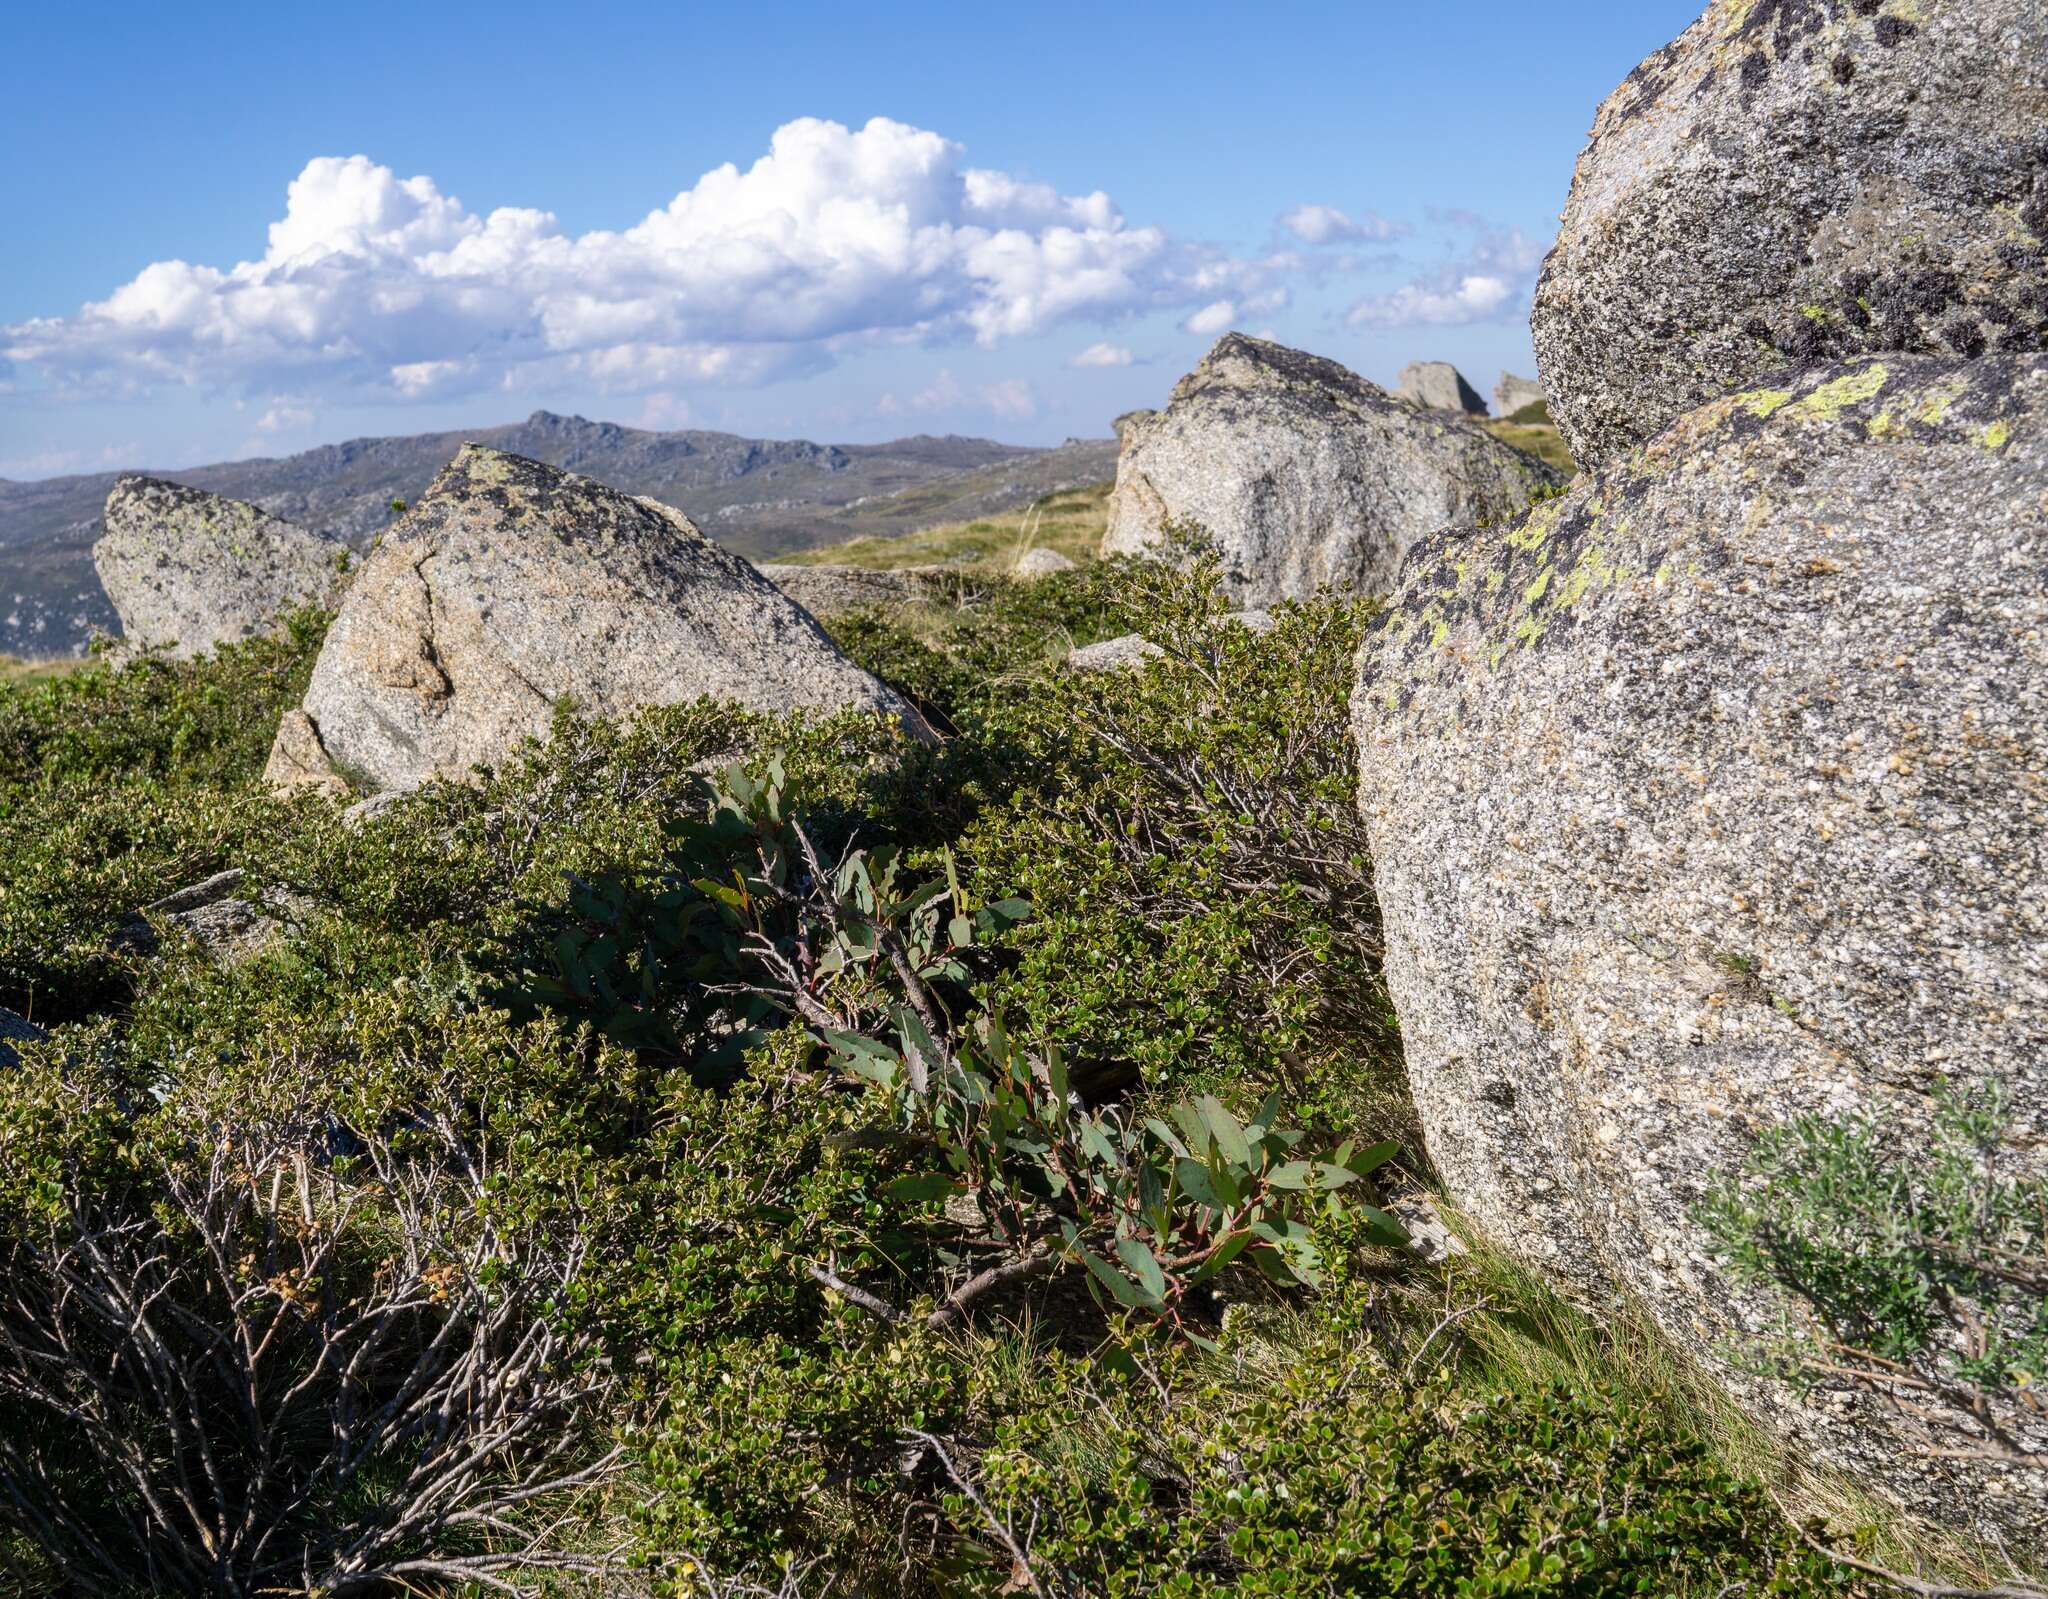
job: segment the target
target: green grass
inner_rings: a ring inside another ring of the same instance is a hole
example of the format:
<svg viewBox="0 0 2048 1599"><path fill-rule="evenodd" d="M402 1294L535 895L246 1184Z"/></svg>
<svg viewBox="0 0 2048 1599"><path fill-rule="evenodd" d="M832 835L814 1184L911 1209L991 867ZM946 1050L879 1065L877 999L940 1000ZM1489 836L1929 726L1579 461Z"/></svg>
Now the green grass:
<svg viewBox="0 0 2048 1599"><path fill-rule="evenodd" d="M777 557L783 564L850 565L885 570L924 565L948 565L972 572L1008 571L1029 548L1049 547L1080 563L1094 558L1107 524L1107 501L1112 485L1107 482L1044 496L1027 509L890 537L872 536Z"/></svg>
<svg viewBox="0 0 2048 1599"><path fill-rule="evenodd" d="M1547 422L1529 423L1520 420L1538 408L1531 405L1517 412L1514 418L1485 420L1480 425L1508 444L1538 458L1568 475L1576 475L1577 467L1557 428Z"/></svg>

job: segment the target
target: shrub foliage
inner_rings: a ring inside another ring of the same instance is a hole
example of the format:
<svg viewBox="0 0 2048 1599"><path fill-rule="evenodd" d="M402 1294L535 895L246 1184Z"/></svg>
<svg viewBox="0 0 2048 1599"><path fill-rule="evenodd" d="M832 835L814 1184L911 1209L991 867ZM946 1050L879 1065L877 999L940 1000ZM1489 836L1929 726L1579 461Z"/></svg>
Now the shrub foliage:
<svg viewBox="0 0 2048 1599"><path fill-rule="evenodd" d="M1822 1593L1833 1581L1754 1488L1719 1463L1671 1396L1639 1387L1505 1382L1463 1334L1492 1311L1456 1271L1411 1261L1387 1191L1423 1175L1400 1089L1343 704L1367 606L1335 600L1280 608L1265 634L1226 621L1212 563L1095 567L1025 585L985 579L933 614L845 619L839 637L951 731L931 749L860 717L765 719L702 703L602 725L563 711L547 744L358 820L259 787L268 734L304 685L319 622L191 664L147 660L0 694L0 1001L56 1028L0 1079L0 1582L28 1591L438 1591L1132 1595ZM303 907L271 947L231 965L172 939L145 957L108 936L139 905L230 866ZM1164 652L1140 671L1086 679L1057 669L1067 644L1142 626Z"/></svg>

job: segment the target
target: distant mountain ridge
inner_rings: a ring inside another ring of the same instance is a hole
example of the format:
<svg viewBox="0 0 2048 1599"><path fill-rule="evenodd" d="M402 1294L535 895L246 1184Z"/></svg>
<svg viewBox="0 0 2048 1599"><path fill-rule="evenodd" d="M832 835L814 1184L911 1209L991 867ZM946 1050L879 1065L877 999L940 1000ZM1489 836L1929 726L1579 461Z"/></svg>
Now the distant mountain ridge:
<svg viewBox="0 0 2048 1599"><path fill-rule="evenodd" d="M1114 475L1116 445L1108 439L1037 448L955 436L917 436L871 446L764 440L705 430L657 432L538 410L523 422L408 436L355 439L287 456L208 465L151 474L257 504L277 516L362 543L390 520L390 501L415 499L465 442L478 442L574 471L684 510L717 540L746 555L764 558L854 537L898 532L1010 510L1055 490L1103 481ZM120 471L25 482L0 479L0 653L43 655L67 653L114 619L89 562L100 510Z"/></svg>

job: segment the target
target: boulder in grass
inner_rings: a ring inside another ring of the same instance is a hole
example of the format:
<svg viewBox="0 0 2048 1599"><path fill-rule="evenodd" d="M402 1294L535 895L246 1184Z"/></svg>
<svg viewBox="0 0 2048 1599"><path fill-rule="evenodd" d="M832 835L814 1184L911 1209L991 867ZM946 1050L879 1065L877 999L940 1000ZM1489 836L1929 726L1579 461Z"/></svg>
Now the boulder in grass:
<svg viewBox="0 0 2048 1599"><path fill-rule="evenodd" d="M1159 552L1174 524L1196 527L1220 549L1233 598L1248 609L1311 596L1322 585L1359 593L1385 593L1409 545L1450 524L1511 516L1561 480L1553 470L1457 414L1420 412L1332 361L1232 333L1177 385L1167 408L1126 427L1102 550L1105 557Z"/></svg>
<svg viewBox="0 0 2048 1599"><path fill-rule="evenodd" d="M907 703L843 656L808 613L747 562L712 543L681 512L537 462L471 444L465 447L406 516L386 532L351 584L316 662L304 704L284 719L267 775L280 786L347 783L370 789L404 789L502 763L526 738L545 738L560 703L598 717L711 696L758 712L865 710L894 717L922 736L924 725Z"/></svg>
<svg viewBox="0 0 2048 1599"><path fill-rule="evenodd" d="M133 475L121 478L109 494L92 557L101 582L117 614L126 644L187 658L270 631L284 614L307 605L332 606L340 589L349 551L340 541L275 518L255 506L163 480Z"/></svg>
<svg viewBox="0 0 2048 1599"><path fill-rule="evenodd" d="M37 1042L47 1036L44 1030L10 1010L0 1006L0 1069L14 1064L20 1059L15 1045Z"/></svg>
<svg viewBox="0 0 2048 1599"><path fill-rule="evenodd" d="M1017 576L1028 578L1044 576L1076 569L1076 563L1063 553L1045 546L1039 546L1028 550L1016 560L1013 570Z"/></svg>
<svg viewBox="0 0 2048 1599"><path fill-rule="evenodd" d="M1907 1162L1927 1151L1943 1085L2001 1090L2015 1120L1998 1158L2009 1178L2048 1176L2048 449L2048 355L1962 360L1904 356L1860 360L1713 402L1514 523L1448 533L1417 550L1361 655L1353 713L1386 959L1412 1093L1434 1167L1463 1212L1512 1252L1602 1299L1625 1292L1764 1421L1896 1500L2019 1547L2048 1548L2048 1416L2015 1401L1999 1420L2035 1464L1941 1456L1958 1445L1852 1384L1809 1403L1744 1369L1799 1306L1733 1277L1698 1210L1716 1176L1739 1171L1760 1135L1808 1116L1868 1115Z"/></svg>
<svg viewBox="0 0 2048 1599"><path fill-rule="evenodd" d="M1136 669L1165 653L1161 647L1137 634L1128 634L1074 649L1065 659L1065 669L1082 674L1113 672Z"/></svg>
<svg viewBox="0 0 2048 1599"><path fill-rule="evenodd" d="M1925 3L1717 0L1681 37L1643 61L1600 107L1534 298L1531 329L1553 420L1581 465L1603 465L1705 402L1822 363L1887 351L1973 356L2048 349L2048 9L2037 0L1929 0Z"/></svg>

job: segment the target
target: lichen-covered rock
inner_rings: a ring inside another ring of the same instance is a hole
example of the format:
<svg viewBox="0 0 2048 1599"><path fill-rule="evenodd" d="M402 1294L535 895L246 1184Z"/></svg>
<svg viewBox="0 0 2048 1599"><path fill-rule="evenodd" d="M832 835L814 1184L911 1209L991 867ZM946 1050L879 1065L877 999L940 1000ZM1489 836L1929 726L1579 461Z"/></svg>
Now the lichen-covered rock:
<svg viewBox="0 0 2048 1599"><path fill-rule="evenodd" d="M2048 348L2048 9L2035 0L1914 0L1914 4L1807 0L1717 0L1687 32L1643 62L1600 108L1535 297L1531 328L1552 416L1580 464L1598 466L1700 404L1787 371L1867 352L1990 353Z"/></svg>
<svg viewBox="0 0 2048 1599"><path fill-rule="evenodd" d="M1425 408L1479 416L1486 415L1486 403L1454 365L1440 361L1419 361L1408 364L1399 375L1395 392L1400 397Z"/></svg>
<svg viewBox="0 0 2048 1599"><path fill-rule="evenodd" d="M269 631L283 614L308 604L333 605L349 550L339 541L277 519L253 505L154 478L132 475L120 478L106 500L102 535L92 547L93 562L129 644L186 658Z"/></svg>
<svg viewBox="0 0 2048 1599"><path fill-rule="evenodd" d="M283 941L289 924L301 920L312 908L302 897L276 885L263 891L254 900L241 896L246 876L242 868L228 868L125 915L110 941L114 950L150 957L164 949L164 934L190 942L206 959L223 968L237 966Z"/></svg>
<svg viewBox="0 0 2048 1599"><path fill-rule="evenodd" d="M1128 429L1133 425L1157 415L1156 411L1142 408L1125 412L1115 418L1112 425L1114 435L1120 446Z"/></svg>
<svg viewBox="0 0 2048 1599"><path fill-rule="evenodd" d="M15 1045L37 1042L47 1036L44 1030L8 1009L0 1006L0 1068L17 1064L19 1057Z"/></svg>
<svg viewBox="0 0 2048 1599"><path fill-rule="evenodd" d="M1830 1394L1807 1406L1739 1372L1729 1358L1769 1332L1778 1306L1730 1284L1694 1218L1709 1180L1738 1168L1759 1131L1804 1115L1870 1110L1910 1148L1928 1127L1936 1083L2002 1083L2017 1116L2010 1153L2022 1172L2048 1169L2048 398L2048 356L1902 358L1834 365L1782 386L1721 398L1504 529L1448 533L1415 551L1385 618L1362 648L1353 711L1392 997L1432 1162L1463 1209L1505 1246L1593 1292L1624 1289L1756 1410L1836 1463L1959 1524L2048 1532L2048 1496L1991 1466L1929 1458L1865 1402Z"/></svg>
<svg viewBox="0 0 2048 1599"><path fill-rule="evenodd" d="M1016 560L1013 570L1017 576L1028 578L1044 576L1076 569L1076 563L1061 552L1046 546L1039 546L1028 550Z"/></svg>
<svg viewBox="0 0 2048 1599"><path fill-rule="evenodd" d="M1325 584L1356 592L1385 592L1408 546L1448 524L1509 516L1527 505L1533 493L1558 481L1556 473L1461 416L1420 412L1331 361L1232 333L1175 387L1168 408L1126 427L1102 550L1105 557L1156 551L1170 522L1196 523L1221 548L1237 603L1251 608L1308 596Z"/></svg>
<svg viewBox="0 0 2048 1599"><path fill-rule="evenodd" d="M1104 673L1140 668L1148 661L1163 655L1161 647L1138 634L1128 634L1073 649L1063 663L1068 670L1081 673Z"/></svg>
<svg viewBox="0 0 2048 1599"><path fill-rule="evenodd" d="M1546 393L1539 382L1503 370L1493 392L1496 416L1510 418L1527 406L1546 403Z"/></svg>
<svg viewBox="0 0 2048 1599"><path fill-rule="evenodd" d="M760 711L865 709L890 714L922 732L915 711L841 654L808 614L745 561L719 548L677 511L533 461L471 444L456 457L407 516L389 530L351 584L317 659L302 711L285 716L267 775L282 787L340 777L367 788L404 789L435 777L464 778L478 765L497 765L527 737L544 737L562 700L596 717L711 696Z"/></svg>
<svg viewBox="0 0 2048 1599"><path fill-rule="evenodd" d="M931 598L940 591L943 568L928 566L883 570L846 565L771 563L757 569L791 599L815 616L827 616L860 609L884 608Z"/></svg>

